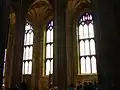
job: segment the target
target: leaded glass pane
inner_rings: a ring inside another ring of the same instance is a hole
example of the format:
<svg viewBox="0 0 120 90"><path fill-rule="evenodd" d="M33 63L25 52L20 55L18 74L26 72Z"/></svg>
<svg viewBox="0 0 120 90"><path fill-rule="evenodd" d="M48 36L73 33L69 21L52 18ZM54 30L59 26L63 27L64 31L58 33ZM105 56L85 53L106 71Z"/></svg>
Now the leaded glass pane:
<svg viewBox="0 0 120 90"><path fill-rule="evenodd" d="M29 63L29 67L28 70L29 68L28 73L29 74L33 73L32 72L32 61L30 61Z"/></svg>
<svg viewBox="0 0 120 90"><path fill-rule="evenodd" d="M89 38L94 38L94 33L93 24L91 22L89 25Z"/></svg>
<svg viewBox="0 0 120 90"><path fill-rule="evenodd" d="M87 40L85 40L85 55L90 55L90 54L89 41Z"/></svg>
<svg viewBox="0 0 120 90"><path fill-rule="evenodd" d="M29 30L30 29L30 25L26 24L25 29L25 30Z"/></svg>
<svg viewBox="0 0 120 90"><path fill-rule="evenodd" d="M84 41L82 41L84 40L80 41L80 56L86 55L85 54L85 52Z"/></svg>
<svg viewBox="0 0 120 90"><path fill-rule="evenodd" d="M53 72L53 58L51 61L51 75Z"/></svg>
<svg viewBox="0 0 120 90"><path fill-rule="evenodd" d="M46 49L46 58L50 58L50 52L51 54L50 50L51 48L50 44L47 44Z"/></svg>
<svg viewBox="0 0 120 90"><path fill-rule="evenodd" d="M32 59L33 48L34 47L30 46L29 55L29 59Z"/></svg>
<svg viewBox="0 0 120 90"><path fill-rule="evenodd" d="M53 21L51 21L51 26L53 26Z"/></svg>
<svg viewBox="0 0 120 90"><path fill-rule="evenodd" d="M22 68L22 74L26 73L25 72L25 65L23 61Z"/></svg>
<svg viewBox="0 0 120 90"><path fill-rule="evenodd" d="M90 20L92 20L92 15L90 15Z"/></svg>
<svg viewBox="0 0 120 90"><path fill-rule="evenodd" d="M28 44L27 43L27 34L25 34L24 39L24 45Z"/></svg>
<svg viewBox="0 0 120 90"><path fill-rule="evenodd" d="M31 34L27 33L27 40L26 45L29 45L30 35Z"/></svg>
<svg viewBox="0 0 120 90"><path fill-rule="evenodd" d="M33 44L33 32L31 32L30 37L30 44Z"/></svg>
<svg viewBox="0 0 120 90"><path fill-rule="evenodd" d="M26 58L26 48L24 46L23 58L24 61Z"/></svg>
<svg viewBox="0 0 120 90"><path fill-rule="evenodd" d="M25 65L25 74L28 74L28 62L26 60Z"/></svg>
<svg viewBox="0 0 120 90"><path fill-rule="evenodd" d="M91 73L90 60L90 58L88 56L86 59L86 73L89 74Z"/></svg>
<svg viewBox="0 0 120 90"><path fill-rule="evenodd" d="M49 29L47 32L47 43L51 41L50 38L51 34L50 36L51 33Z"/></svg>
<svg viewBox="0 0 120 90"><path fill-rule="evenodd" d="M92 38L90 41L90 45L91 55L95 55L95 42Z"/></svg>
<svg viewBox="0 0 120 90"><path fill-rule="evenodd" d="M81 59L81 73L84 74L85 72L85 58L83 56Z"/></svg>
<svg viewBox="0 0 120 90"><path fill-rule="evenodd" d="M92 73L97 73L97 71L96 68L97 70L96 63L96 58L94 56L91 58L92 68Z"/></svg>
<svg viewBox="0 0 120 90"><path fill-rule="evenodd" d="M84 38L88 38L88 27L86 23L84 26Z"/></svg>
<svg viewBox="0 0 120 90"><path fill-rule="evenodd" d="M50 69L50 60L47 60L46 63L46 75L49 75Z"/></svg>
<svg viewBox="0 0 120 90"><path fill-rule="evenodd" d="M80 25L79 28L79 39L83 39L84 37L84 30L82 25Z"/></svg>
<svg viewBox="0 0 120 90"><path fill-rule="evenodd" d="M51 46L51 52L50 55L51 53L51 58L53 58L53 43Z"/></svg>
<svg viewBox="0 0 120 90"><path fill-rule="evenodd" d="M29 59L29 47L27 45L26 50L26 60Z"/></svg>
<svg viewBox="0 0 120 90"><path fill-rule="evenodd" d="M51 42L53 42L53 28L51 31L51 36L50 34L51 38Z"/></svg>

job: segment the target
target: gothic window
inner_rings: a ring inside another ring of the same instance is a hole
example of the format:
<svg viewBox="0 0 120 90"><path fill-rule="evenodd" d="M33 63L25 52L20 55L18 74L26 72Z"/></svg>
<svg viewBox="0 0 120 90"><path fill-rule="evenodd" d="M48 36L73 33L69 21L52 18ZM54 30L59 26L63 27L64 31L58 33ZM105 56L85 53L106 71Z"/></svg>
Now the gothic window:
<svg viewBox="0 0 120 90"><path fill-rule="evenodd" d="M23 65L22 72L24 74L31 74L32 72L32 61L33 47L33 37L34 35L32 26L28 23L25 25L25 31L24 42L24 46L23 59L23 63L22 67Z"/></svg>
<svg viewBox="0 0 120 90"><path fill-rule="evenodd" d="M81 74L90 74L97 73L96 66L96 59L95 54L96 56L95 48L94 33L93 22L92 18L92 14L88 13L84 13L80 19L79 22L78 36L79 42L80 56L79 54L80 58L80 66Z"/></svg>
<svg viewBox="0 0 120 90"><path fill-rule="evenodd" d="M4 85L5 83L5 71L6 59L7 49L5 49L4 61L3 74L3 86L6 86Z"/></svg>
<svg viewBox="0 0 120 90"><path fill-rule="evenodd" d="M53 21L50 21L48 24L46 32L46 58L45 62L46 70L46 75L52 74L53 72Z"/></svg>

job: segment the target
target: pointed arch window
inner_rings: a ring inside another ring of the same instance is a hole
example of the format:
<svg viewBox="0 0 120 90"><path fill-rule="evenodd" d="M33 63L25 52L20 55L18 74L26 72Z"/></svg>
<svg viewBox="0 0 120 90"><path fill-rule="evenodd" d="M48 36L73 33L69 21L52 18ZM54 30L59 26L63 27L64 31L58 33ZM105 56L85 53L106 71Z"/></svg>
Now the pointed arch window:
<svg viewBox="0 0 120 90"><path fill-rule="evenodd" d="M4 60L3 73L3 83L2 85L4 88L5 84L5 73L6 61L7 49L5 49Z"/></svg>
<svg viewBox="0 0 120 90"><path fill-rule="evenodd" d="M46 75L52 74L53 72L53 29L54 31L53 26L53 21L49 21L46 32L46 58L45 63L46 71Z"/></svg>
<svg viewBox="0 0 120 90"><path fill-rule="evenodd" d="M80 59L80 73L83 74L92 74L97 73L96 66L96 59L95 54L96 56L95 47L94 32L93 23L92 16L93 15L87 12L85 13L81 16L81 17L79 21L79 27L78 31L79 43Z"/></svg>
<svg viewBox="0 0 120 90"><path fill-rule="evenodd" d="M25 31L24 42L24 46L23 59L23 63L22 67L23 65L22 69L22 73L25 74L31 74L32 72L32 61L33 47L33 39L34 35L32 26L28 23L26 23L25 27Z"/></svg>

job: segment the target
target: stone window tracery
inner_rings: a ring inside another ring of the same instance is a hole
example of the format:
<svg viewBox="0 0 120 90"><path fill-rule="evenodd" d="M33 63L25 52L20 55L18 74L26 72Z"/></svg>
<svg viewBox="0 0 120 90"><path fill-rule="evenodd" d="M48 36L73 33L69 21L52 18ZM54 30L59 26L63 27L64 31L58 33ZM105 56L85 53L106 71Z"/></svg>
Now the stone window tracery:
<svg viewBox="0 0 120 90"><path fill-rule="evenodd" d="M94 32L93 21L92 16L93 15L87 12L83 14L79 21L78 37L79 42L80 56L79 54L80 58L80 73L83 74L92 74L97 73L96 66L96 58L95 54L96 56L95 47Z"/></svg>
<svg viewBox="0 0 120 90"><path fill-rule="evenodd" d="M22 69L22 73L25 74L31 74L32 72L32 61L33 47L33 39L34 35L32 26L28 23L26 23L25 27L25 31L24 42L24 46L23 59L23 63L22 67L23 65Z"/></svg>
<svg viewBox="0 0 120 90"><path fill-rule="evenodd" d="M53 21L49 21L46 32L46 58L45 63L46 75L52 74L53 72L53 30L54 32L53 25Z"/></svg>
<svg viewBox="0 0 120 90"><path fill-rule="evenodd" d="M3 88L5 85L5 72L6 60L7 49L5 49L4 61L3 72Z"/></svg>

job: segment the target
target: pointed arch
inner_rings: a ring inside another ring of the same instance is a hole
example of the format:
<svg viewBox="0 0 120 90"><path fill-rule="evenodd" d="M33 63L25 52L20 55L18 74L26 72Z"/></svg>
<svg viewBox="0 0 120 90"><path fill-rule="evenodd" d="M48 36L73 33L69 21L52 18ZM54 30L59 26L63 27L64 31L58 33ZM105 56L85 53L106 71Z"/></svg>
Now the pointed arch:
<svg viewBox="0 0 120 90"><path fill-rule="evenodd" d="M25 28L24 42L24 46L23 59L23 65L22 72L23 76L25 74L32 74L32 62L33 48L33 41L34 35L32 26L28 23L26 23Z"/></svg>
<svg viewBox="0 0 120 90"><path fill-rule="evenodd" d="M80 56L79 55L80 59L80 63L81 62L80 64L81 72L79 73L84 74L90 74L97 73L96 68L96 58L95 53L96 55L95 49L95 45L94 34L94 30L92 14L88 12L84 12L86 13L83 13L81 17L79 19L78 26L79 28L77 32L79 32L79 42Z"/></svg>
<svg viewBox="0 0 120 90"><path fill-rule="evenodd" d="M46 63L45 64L46 68L45 72L46 70L46 75L49 75L49 73L52 74L53 72L53 34L54 30L53 25L53 21L49 21L47 25L46 36ZM49 71L48 72L48 70L49 70Z"/></svg>

